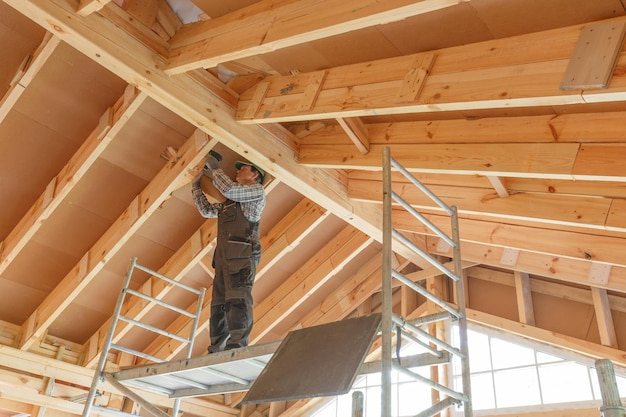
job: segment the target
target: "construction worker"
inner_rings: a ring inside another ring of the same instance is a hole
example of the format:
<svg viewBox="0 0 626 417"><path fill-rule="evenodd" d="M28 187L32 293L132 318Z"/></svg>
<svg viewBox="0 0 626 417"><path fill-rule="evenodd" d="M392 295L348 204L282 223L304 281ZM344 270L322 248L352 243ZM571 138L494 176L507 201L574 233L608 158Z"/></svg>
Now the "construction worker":
<svg viewBox="0 0 626 417"><path fill-rule="evenodd" d="M265 173L261 168L249 162L236 161L237 174L234 182L219 166L220 155L213 152L208 156L203 172L192 182L192 193L196 207L203 217L218 219L218 232L217 243L213 259L215 274L212 291L210 329L211 344L207 349L211 353L247 346L253 322L253 299L251 293L261 253L259 238L259 223L266 201L265 192L262 184ZM204 173L212 178L214 186L227 198L224 203L209 203L201 188L200 182Z"/></svg>

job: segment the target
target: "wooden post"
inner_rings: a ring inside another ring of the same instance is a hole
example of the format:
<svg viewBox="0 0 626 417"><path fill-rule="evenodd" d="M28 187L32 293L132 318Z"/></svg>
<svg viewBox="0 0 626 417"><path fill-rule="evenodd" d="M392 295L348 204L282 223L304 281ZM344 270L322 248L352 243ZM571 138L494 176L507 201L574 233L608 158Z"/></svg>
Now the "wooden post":
<svg viewBox="0 0 626 417"><path fill-rule="evenodd" d="M607 359L600 359L595 361L595 365L598 377L602 400L602 405L600 409L602 413L603 417L624 417L626 414L626 408L622 405L615 377L613 365L611 361Z"/></svg>

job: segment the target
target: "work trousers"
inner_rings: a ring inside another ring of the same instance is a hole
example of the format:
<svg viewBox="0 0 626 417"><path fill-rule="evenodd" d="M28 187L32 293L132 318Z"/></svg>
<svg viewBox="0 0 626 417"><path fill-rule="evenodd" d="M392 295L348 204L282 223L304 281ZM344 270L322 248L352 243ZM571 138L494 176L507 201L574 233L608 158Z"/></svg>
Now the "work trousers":
<svg viewBox="0 0 626 417"><path fill-rule="evenodd" d="M254 245L248 243L247 257L232 257L244 255L239 251L233 250L232 246L242 246L241 242L228 242L226 250L221 251L216 248L216 254L214 258L214 263L216 275L213 282L211 308L210 327L211 345L209 349L209 353L241 347L248 345L251 330L253 323L253 304L252 289L256 273L256 269L260 260L260 248L252 251Z"/></svg>

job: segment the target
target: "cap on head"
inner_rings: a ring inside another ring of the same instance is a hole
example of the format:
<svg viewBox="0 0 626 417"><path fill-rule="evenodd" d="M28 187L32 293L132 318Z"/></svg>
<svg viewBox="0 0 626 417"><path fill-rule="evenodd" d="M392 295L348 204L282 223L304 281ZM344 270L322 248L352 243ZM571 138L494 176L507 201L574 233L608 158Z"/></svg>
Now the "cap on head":
<svg viewBox="0 0 626 417"><path fill-rule="evenodd" d="M265 171L261 168L255 164L250 162L236 161L235 163L235 167L238 171L243 165L248 165L253 167L259 172L260 178L260 183L263 183L265 175Z"/></svg>

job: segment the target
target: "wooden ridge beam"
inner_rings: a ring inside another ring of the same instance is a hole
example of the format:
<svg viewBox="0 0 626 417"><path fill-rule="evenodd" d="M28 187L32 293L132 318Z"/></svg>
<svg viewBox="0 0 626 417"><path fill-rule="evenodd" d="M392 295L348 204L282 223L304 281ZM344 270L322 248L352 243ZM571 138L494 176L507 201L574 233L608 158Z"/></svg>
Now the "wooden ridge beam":
<svg viewBox="0 0 626 417"><path fill-rule="evenodd" d="M108 262L123 246L127 241L148 219L170 195L176 188L180 180L186 175L186 171L200 163L208 152L213 146L215 140L211 140L203 133L197 130L186 142L179 151L181 158L174 163L167 164L139 194L129 206L42 302L30 316L22 326L20 348L26 350L32 345L87 285L92 281Z"/></svg>
<svg viewBox="0 0 626 417"><path fill-rule="evenodd" d="M384 2L356 0L327 0L321 8L318 0L295 0L286 2L266 1L257 3L222 16L192 25L185 26L179 30L171 41L171 50L166 72L174 74L202 67L209 68L221 63L248 57L360 29L392 22L458 4L459 0L389 0Z"/></svg>
<svg viewBox="0 0 626 417"><path fill-rule="evenodd" d="M553 106L622 100L626 94L626 75L616 70L608 89L584 91L562 91L559 87L578 36L584 25L576 25L568 28L543 32L434 51L437 58L416 101L398 103L388 99L391 91L400 90L407 71L422 53L330 68L315 105L310 111L299 111L297 107L306 87L307 73L288 76L269 76L263 81L271 83L266 96L252 118L246 112L250 97L249 90L241 94L237 117L241 122L250 123L281 122L335 118L398 114L537 106ZM541 43L550 43L552 51L535 52L531 45L541 34ZM626 65L626 53L621 52L617 59L617 66ZM518 58L508 59L513 50L517 50ZM469 55L472 62L467 63Z"/></svg>
<svg viewBox="0 0 626 417"><path fill-rule="evenodd" d="M132 86L128 86L123 96L119 98L114 106L108 109L101 118L99 124L62 169L49 183L45 190L5 239L0 252L0 274L5 271L43 224L62 203L65 198L75 187L115 138L147 96L141 93Z"/></svg>

